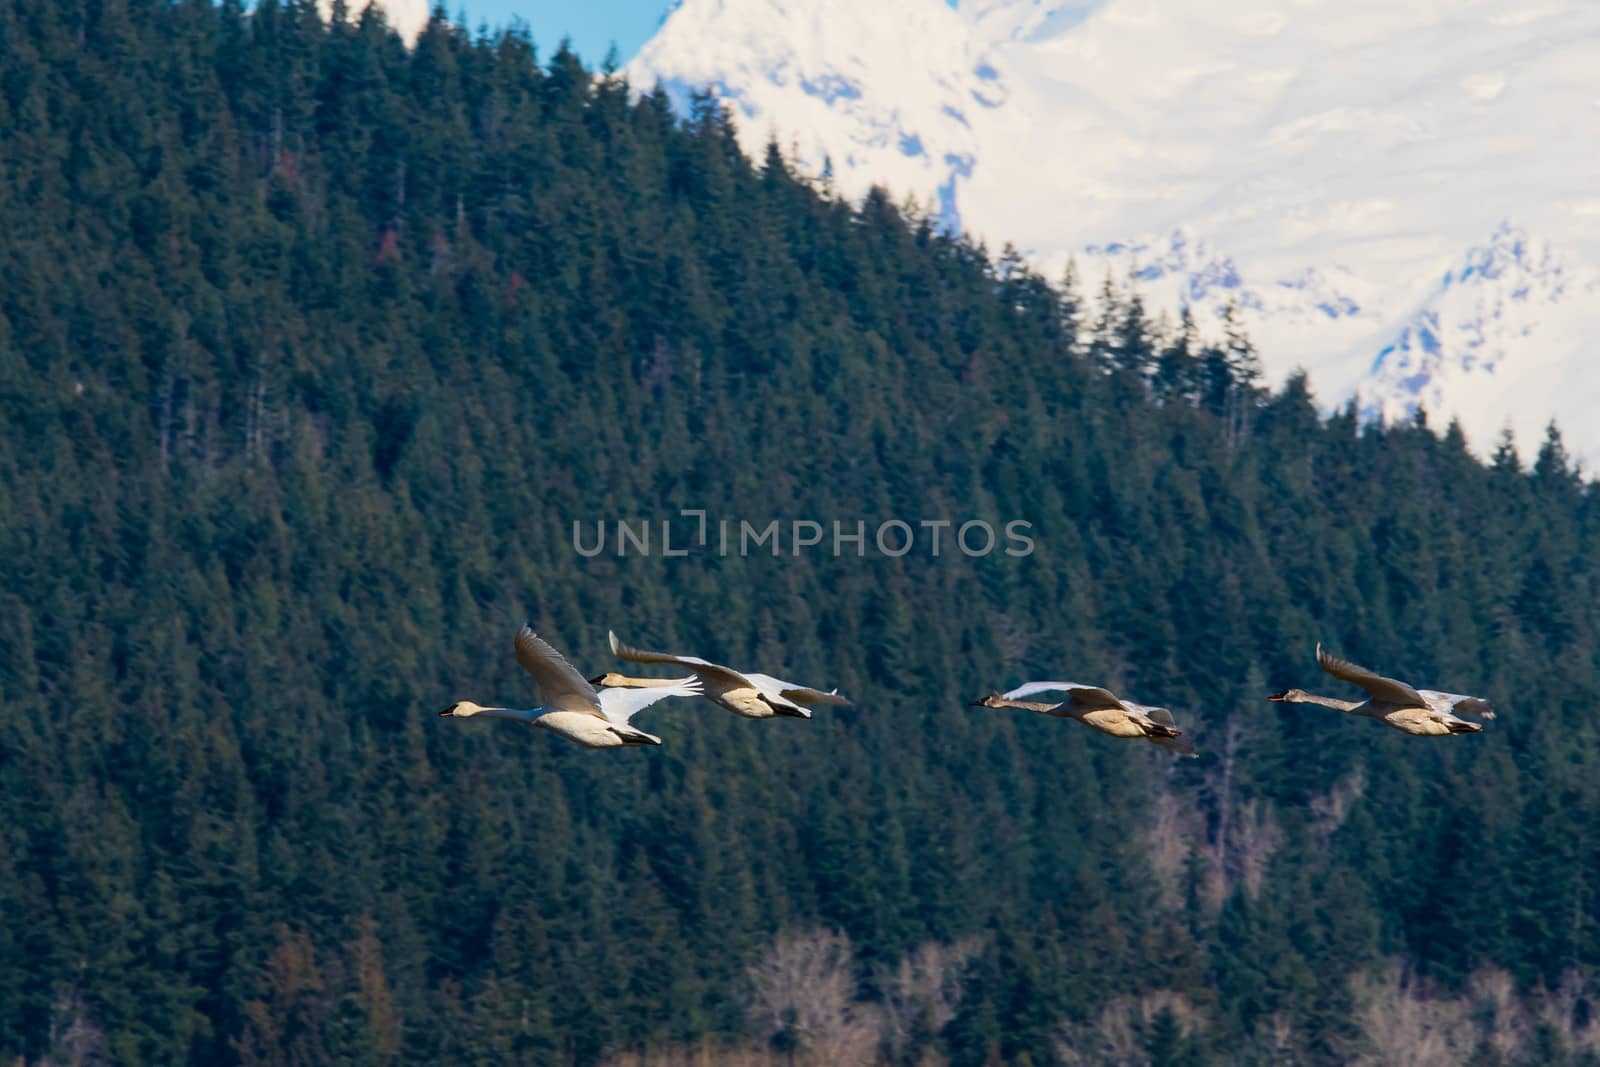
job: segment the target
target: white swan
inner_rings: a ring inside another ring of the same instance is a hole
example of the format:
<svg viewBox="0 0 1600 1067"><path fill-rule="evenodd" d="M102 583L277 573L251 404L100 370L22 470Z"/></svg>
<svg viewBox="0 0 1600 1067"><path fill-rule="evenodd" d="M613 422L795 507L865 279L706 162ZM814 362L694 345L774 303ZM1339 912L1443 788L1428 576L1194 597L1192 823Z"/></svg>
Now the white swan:
<svg viewBox="0 0 1600 1067"><path fill-rule="evenodd" d="M661 739L631 726L630 719L641 710L667 697L701 695L702 689L697 677L670 680L648 689L606 689L598 692L561 654L524 624L514 639L517 661L535 678L543 703L540 707L521 709L482 706L470 701L458 701L438 714L442 717L469 718L479 716L515 721L547 729L590 749L662 744Z"/></svg>
<svg viewBox="0 0 1600 1067"><path fill-rule="evenodd" d="M1326 652L1319 643L1316 647L1317 662L1323 670L1333 676L1358 685L1370 695L1368 700L1359 702L1315 695L1299 689L1290 689L1268 696L1271 701L1316 704L1359 716L1377 719L1398 730L1416 736L1439 736L1482 732L1483 726L1457 717L1456 711L1486 719L1494 718L1493 706L1483 698L1429 690L1417 690L1403 682L1383 676Z"/></svg>
<svg viewBox="0 0 1600 1067"><path fill-rule="evenodd" d="M1071 718L1112 736L1143 739L1181 756L1198 756L1191 740L1177 728L1169 709L1139 704L1119 698L1105 688L1068 682L1041 681L1027 683L1004 694L992 693L973 702L969 706L1030 710L1057 717ZM1026 701L1019 698L1045 692L1066 694L1065 701L1049 703Z"/></svg>
<svg viewBox="0 0 1600 1067"><path fill-rule="evenodd" d="M643 651L623 644L612 631L609 635L612 650L617 657L628 662L670 664L688 668L697 676L706 699L741 716L758 719L779 716L810 718L812 714L805 704L849 705L849 701L835 690L825 692L762 674L742 672L698 658ZM663 680L631 677L611 672L591 680L594 684L631 688L658 687Z"/></svg>

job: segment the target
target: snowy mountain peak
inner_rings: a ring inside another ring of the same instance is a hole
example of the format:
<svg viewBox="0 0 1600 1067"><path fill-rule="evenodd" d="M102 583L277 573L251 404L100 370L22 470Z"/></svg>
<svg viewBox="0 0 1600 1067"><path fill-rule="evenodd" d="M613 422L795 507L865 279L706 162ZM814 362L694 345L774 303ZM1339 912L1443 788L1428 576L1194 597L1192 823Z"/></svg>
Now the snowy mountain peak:
<svg viewBox="0 0 1600 1067"><path fill-rule="evenodd" d="M1596 376L1584 370L1589 339L1600 337L1599 271L1543 239L1534 238L1518 227L1505 223L1485 243L1469 248L1376 356L1369 378L1358 391L1365 414L1392 421L1409 416L1418 407L1461 417L1471 425L1513 421L1524 423L1519 437L1528 440L1527 416L1593 409L1600 391L1588 384ZM1568 428L1586 431L1589 419L1567 420ZM1580 397L1582 409L1571 406Z"/></svg>
<svg viewBox="0 0 1600 1067"><path fill-rule="evenodd" d="M1586 347L1600 332L1583 298L1600 257L1600 112L1600 4L1589 0L1245 0L1219 4L1160 0L683 0L628 70L637 87L661 82L680 95L704 86L732 104L752 156L773 136L813 173L829 165L836 188L851 197L878 183L936 209L945 224L996 246L1010 241L1053 277L1071 256L1091 283L1103 271L1143 292L1152 314L1190 304L1204 323L1229 302L1239 305L1271 378L1305 366L1322 401L1392 417L1421 402L1433 415L1460 414L1474 443L1486 449L1509 419L1523 438L1558 417L1575 449L1600 460L1600 420L1593 420Z"/></svg>
<svg viewBox="0 0 1600 1067"><path fill-rule="evenodd" d="M638 86L659 83L683 105L692 89L709 88L734 109L746 148L754 153L769 135L795 150L797 165L819 175L826 167L846 192L858 196L871 184L882 184L935 205L948 227L959 228L955 185L970 173L976 156L974 112L1004 106L1009 94L1005 78L963 15L936 0L876 0L868 5L855 0L681 0L629 68L628 75Z"/></svg>

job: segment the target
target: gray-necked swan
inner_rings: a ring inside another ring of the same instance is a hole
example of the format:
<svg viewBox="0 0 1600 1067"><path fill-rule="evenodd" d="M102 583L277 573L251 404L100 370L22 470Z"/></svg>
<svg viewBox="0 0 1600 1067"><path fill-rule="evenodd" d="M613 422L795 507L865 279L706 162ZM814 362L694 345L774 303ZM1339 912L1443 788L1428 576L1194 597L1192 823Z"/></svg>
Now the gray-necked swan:
<svg viewBox="0 0 1600 1067"><path fill-rule="evenodd" d="M1369 700L1357 702L1321 696L1297 689L1289 689L1269 696L1272 701L1315 704L1359 716L1377 719L1400 731L1416 736L1440 736L1482 732L1483 726L1457 717L1457 711L1487 719L1495 717L1492 705L1482 698L1429 690L1417 690L1403 682L1383 676L1326 652L1319 643L1316 647L1317 662L1324 671L1335 677L1359 686L1369 694Z"/></svg>
<svg viewBox="0 0 1600 1067"><path fill-rule="evenodd" d="M1141 738L1182 756L1197 756L1193 742L1176 727L1170 711L1166 708L1139 704L1121 699L1105 688L1068 682L1040 681L1027 683L1004 694L991 693L969 705L993 708L1013 708L1073 719L1109 735L1126 738ZM1019 698L1045 692L1065 694L1066 700L1050 703L1027 701Z"/></svg>

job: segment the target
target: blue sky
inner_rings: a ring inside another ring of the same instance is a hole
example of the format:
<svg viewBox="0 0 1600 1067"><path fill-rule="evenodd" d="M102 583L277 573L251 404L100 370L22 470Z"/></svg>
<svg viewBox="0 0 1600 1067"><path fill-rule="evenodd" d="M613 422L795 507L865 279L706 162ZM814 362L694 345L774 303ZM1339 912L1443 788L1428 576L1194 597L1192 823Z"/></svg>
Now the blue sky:
<svg viewBox="0 0 1600 1067"><path fill-rule="evenodd" d="M598 65L614 41L624 62L631 58L654 32L662 15L670 5L670 0L447 0L446 9L453 17L464 10L469 28L476 29L482 21L497 27L517 16L529 24L542 57L549 57L563 36L570 36L576 50L588 66Z"/></svg>

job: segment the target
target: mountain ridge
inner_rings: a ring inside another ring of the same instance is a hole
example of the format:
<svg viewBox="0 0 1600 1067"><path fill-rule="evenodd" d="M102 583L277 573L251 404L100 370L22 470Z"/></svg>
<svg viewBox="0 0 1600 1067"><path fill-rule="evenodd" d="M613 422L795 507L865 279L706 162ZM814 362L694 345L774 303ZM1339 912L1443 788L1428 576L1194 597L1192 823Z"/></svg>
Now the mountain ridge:
<svg viewBox="0 0 1600 1067"><path fill-rule="evenodd" d="M1460 295L1439 292L1437 281L1508 231L1548 248L1576 276L1600 263L1600 204L1590 143L1600 143L1600 100L1580 73L1600 60L1600 8L1556 0L1536 5L1426 2L1398 12L1372 0L1341 4L1260 0L1204 12L1172 0L985 0L951 6L936 0L806 6L775 0L682 0L627 70L636 87L704 88L733 105L747 152L775 136L804 171L828 174L841 193L857 198L873 183L928 206L946 228L993 244L1012 243L1049 275L1074 259L1086 280L1109 270L1120 287L1139 289L1155 311L1192 303L1201 324L1219 320L1223 302L1236 300L1272 381L1307 368L1326 409L1354 402L1370 417L1403 418L1418 407L1464 421L1472 444L1485 455L1508 424L1529 444L1554 417L1591 464L1600 457L1600 438L1569 386L1582 377L1584 339L1600 333L1600 317L1578 306L1584 286L1533 286L1489 373L1468 328L1446 330L1430 359L1406 363L1428 314L1460 319ZM1141 278L1141 254L1171 253L1177 233L1195 262ZM1484 393L1522 396L1527 406L1499 409ZM916 30L885 32L896 20Z"/></svg>
<svg viewBox="0 0 1600 1067"><path fill-rule="evenodd" d="M9 153L0 192L0 799L0 1063L283 1064L993 1063L1102 1061L1113 1037L1131 1062L1214 1064L1420 1061L1575 1062L1600 1034L1579 1006L1600 984L1592 828L1599 820L1600 485L1577 478L1553 435L1526 469L1474 461L1460 436L1317 417L1301 382L1259 389L1246 351L1153 350L1116 328L1076 345L1082 309L1011 259L991 260L877 196L852 209L770 159L752 166L710 108L685 121L558 51L540 65L526 37L433 28L414 51L361 28L245 14L239 5L12 0L0 62ZM804 722L760 723L686 703L658 714L664 746L598 754L507 723L453 723L436 712L462 696L525 700L535 692L510 643L526 619L576 663L604 669L611 626L658 645L835 684L855 702ZM1289 710L1265 694L1316 677L1316 641L1407 678L1481 692L1504 710L1484 736L1427 744L1348 716ZM980 693L1067 671L1170 706L1203 755L1189 762L1050 718L968 708ZM688 551L696 510L708 521L832 525L834 551ZM1037 551L970 556L957 544L963 517L1030 522ZM913 552L839 551L839 530L896 517L919 531ZM586 554L576 526L615 520L643 533L647 547ZM951 521L939 554L916 523ZM1512 281L1513 247L1481 275ZM1393 1019L1445 1019L1421 1035Z"/></svg>

